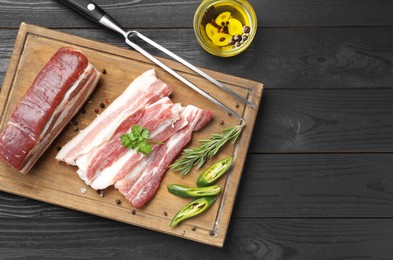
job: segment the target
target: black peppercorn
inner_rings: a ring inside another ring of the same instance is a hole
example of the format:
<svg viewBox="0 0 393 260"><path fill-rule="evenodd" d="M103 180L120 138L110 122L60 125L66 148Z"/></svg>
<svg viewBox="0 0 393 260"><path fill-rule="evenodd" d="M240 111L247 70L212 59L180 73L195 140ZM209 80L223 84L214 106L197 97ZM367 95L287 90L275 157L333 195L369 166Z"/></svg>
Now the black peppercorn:
<svg viewBox="0 0 393 260"><path fill-rule="evenodd" d="M233 37L234 41L238 42L241 41L242 38L241 35L238 34Z"/></svg>
<svg viewBox="0 0 393 260"><path fill-rule="evenodd" d="M250 31L250 27L248 26L244 26L243 29L243 33L249 33Z"/></svg>
<svg viewBox="0 0 393 260"><path fill-rule="evenodd" d="M248 38L248 36L246 35L242 35L242 40L243 42L247 40Z"/></svg>
<svg viewBox="0 0 393 260"><path fill-rule="evenodd" d="M105 196L105 192L102 190L97 190L97 193L102 197L104 197Z"/></svg>

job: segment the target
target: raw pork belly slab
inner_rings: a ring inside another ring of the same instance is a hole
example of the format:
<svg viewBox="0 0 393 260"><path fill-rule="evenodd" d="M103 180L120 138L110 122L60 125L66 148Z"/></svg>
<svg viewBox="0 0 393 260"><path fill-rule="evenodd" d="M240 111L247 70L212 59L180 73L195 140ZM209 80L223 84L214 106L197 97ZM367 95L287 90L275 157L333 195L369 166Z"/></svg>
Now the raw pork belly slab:
<svg viewBox="0 0 393 260"><path fill-rule="evenodd" d="M166 171L171 163L192 138L192 132L201 129L208 123L212 116L212 112L203 110L191 105L184 107L179 104L174 104L167 96L171 95L172 88L157 78L154 70L149 70L134 80L120 96L99 116L84 130L63 147L56 157L57 159L78 167L77 172L80 178L93 188L97 190L106 188L113 185L136 207L141 207L154 196ZM151 139L157 142L164 142L164 144L153 144L151 154L145 155L124 147L121 143L121 136L129 131L134 124L149 129Z"/></svg>
<svg viewBox="0 0 393 260"><path fill-rule="evenodd" d="M38 74L22 99L15 109L10 120L0 136L0 159L4 161L17 170L23 173L27 173L33 166L38 159L64 127L73 117L90 95L96 86L99 80L100 74L82 53L71 48L60 48Z"/></svg>

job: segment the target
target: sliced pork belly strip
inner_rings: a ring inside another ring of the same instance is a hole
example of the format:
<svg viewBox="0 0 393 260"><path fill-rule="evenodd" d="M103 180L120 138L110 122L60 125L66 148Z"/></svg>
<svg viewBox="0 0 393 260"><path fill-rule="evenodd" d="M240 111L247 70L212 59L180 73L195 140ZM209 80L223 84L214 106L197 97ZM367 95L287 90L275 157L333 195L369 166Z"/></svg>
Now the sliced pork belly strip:
<svg viewBox="0 0 393 260"><path fill-rule="evenodd" d="M131 167L127 169L129 172L125 178L120 180L115 183L115 188L117 188L123 195L127 196L127 194L138 180L142 174L146 167L139 167L139 165L136 165L135 169L132 169ZM195 117L198 110L193 108L196 108L192 106L187 106L183 111L181 115L182 120L187 123L181 128L178 128L183 130L191 127L188 120L193 120L194 116ZM151 162L152 155L150 154L141 161L142 164L150 164ZM176 136L177 132L176 130L176 132L172 134ZM169 143L170 140L165 141ZM131 165L134 166L135 164Z"/></svg>
<svg viewBox="0 0 393 260"><path fill-rule="evenodd" d="M29 171L36 161L47 148L62 129L77 112L94 89L99 79L100 73L92 66L84 55L78 51L68 48L60 48L51 58L39 73L14 111L9 122L0 136L0 159L6 162L12 167L21 172L25 173Z"/></svg>
<svg viewBox="0 0 393 260"><path fill-rule="evenodd" d="M192 137L192 132L203 128L210 120L213 114L209 111L205 111L190 105L185 108L182 115L187 120L188 125L183 128L170 137L165 143L165 144L159 147L150 154L146 160L146 167L144 167L140 176L134 184L127 187L132 186L125 196L131 202L133 206L137 208L141 207L154 196L158 189L162 178L172 162L181 151L190 141Z"/></svg>
<svg viewBox="0 0 393 260"><path fill-rule="evenodd" d="M149 109L147 109L145 114L138 124L150 130L150 138L158 142L164 142L174 133L185 126L187 123L180 115L183 109L181 105L177 104L173 105L171 100L164 100L157 102ZM103 189L113 184L118 180L123 179L144 156L143 154L134 152L134 150L130 150L123 147L119 140L118 145L120 149L126 152L117 157L114 162L100 172L98 174L96 178L91 185L92 188L97 189ZM153 151L157 146L158 145L153 145ZM168 106L169 101L172 105ZM160 106L161 110L157 110Z"/></svg>
<svg viewBox="0 0 393 260"><path fill-rule="evenodd" d="M105 167L112 163L112 160L115 160L115 156L119 156L124 152L126 148L123 150L117 145L119 144L121 145L120 137L122 132L124 133L128 131L129 127L126 128L126 126L130 126L135 124L139 121L145 111L142 109L136 112L123 121L115 132L112 138L106 142L102 143L102 144L91 151L85 154L80 155L76 160L76 164L79 168L77 172L80 178L88 184L90 184L97 171L101 170L101 168Z"/></svg>
<svg viewBox="0 0 393 260"><path fill-rule="evenodd" d="M109 166L119 158L123 154L126 152L127 148L121 144L121 136L129 131L132 125L138 124L145 128L147 127L150 131L154 130L160 122L164 121L172 116L171 107L173 106L173 102L167 97L165 97L152 104L147 106L145 110L143 110L143 116L128 118L124 120L116 130L112 138L99 147L88 153L80 156L76 161L76 165L79 167L78 174L89 185L95 178L96 174L100 172L104 168ZM179 115L177 115L178 119Z"/></svg>
<svg viewBox="0 0 393 260"><path fill-rule="evenodd" d="M130 171L127 172L125 177L115 182L114 187L119 190L119 192L126 196L127 192L131 189L141 175L145 168L148 167L148 163L150 162L150 158L151 154L150 154L146 156L140 156L136 162L136 160L133 162L131 167L129 167ZM134 159L136 156L132 158Z"/></svg>
<svg viewBox="0 0 393 260"><path fill-rule="evenodd" d="M76 165L76 159L80 156L88 153L97 147L111 139L117 129L123 120L139 110L144 109L147 105L152 103L165 96L169 96L172 90L171 87L157 78L154 69L147 71L134 80L119 97L108 106L101 115L96 118L91 124L63 147L56 157L56 159L60 160L72 165Z"/></svg>
<svg viewBox="0 0 393 260"><path fill-rule="evenodd" d="M140 167L140 163L145 163L146 157L139 153L135 153L132 149L125 154L125 155L120 158L118 163L114 164L113 167L108 168L103 171L112 171L117 173L114 179L115 183L115 188L119 189L120 193L126 194L128 191L137 180L145 167ZM160 142L164 142L169 138L175 133L187 125L186 119L180 116L180 119L173 124L168 121L161 125L156 130L152 132L151 137L155 140ZM153 150L159 147L159 145L155 145L157 146L153 146Z"/></svg>

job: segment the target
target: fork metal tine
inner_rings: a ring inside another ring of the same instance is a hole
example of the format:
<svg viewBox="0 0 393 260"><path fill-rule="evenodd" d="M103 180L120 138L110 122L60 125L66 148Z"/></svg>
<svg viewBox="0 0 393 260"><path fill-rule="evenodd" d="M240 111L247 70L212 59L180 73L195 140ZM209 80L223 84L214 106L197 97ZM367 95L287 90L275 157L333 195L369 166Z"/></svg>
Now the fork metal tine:
<svg viewBox="0 0 393 260"><path fill-rule="evenodd" d="M131 41L130 41L127 36L126 41L126 43L133 48L143 55L147 58L155 63L163 69L184 83L188 86L214 103L220 106L226 110L229 113L235 116L241 120L245 121L245 119L230 108L204 91L196 86L192 83L183 77L175 71L163 63L148 52L135 43Z"/></svg>
<svg viewBox="0 0 393 260"><path fill-rule="evenodd" d="M174 59L200 75L217 86L233 96L241 100L255 109L255 105L250 101L243 97L239 95L223 84L195 66L166 48L147 37L140 33L134 30L132 35L138 36L141 39L149 44L165 53Z"/></svg>

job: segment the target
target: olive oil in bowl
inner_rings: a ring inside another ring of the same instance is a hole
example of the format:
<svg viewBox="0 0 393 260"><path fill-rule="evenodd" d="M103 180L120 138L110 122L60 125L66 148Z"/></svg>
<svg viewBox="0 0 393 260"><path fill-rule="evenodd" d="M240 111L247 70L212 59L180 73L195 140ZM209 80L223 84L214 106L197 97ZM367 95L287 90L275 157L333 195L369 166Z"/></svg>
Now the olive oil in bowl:
<svg viewBox="0 0 393 260"><path fill-rule="evenodd" d="M247 49L255 35L257 27L257 22L255 13L250 4L244 0L225 0L211 1L205 0L200 6L197 11L194 18L194 28L197 39L199 43L205 50L214 55L225 57L233 56L238 54Z"/></svg>

